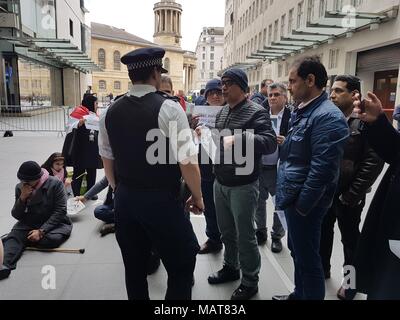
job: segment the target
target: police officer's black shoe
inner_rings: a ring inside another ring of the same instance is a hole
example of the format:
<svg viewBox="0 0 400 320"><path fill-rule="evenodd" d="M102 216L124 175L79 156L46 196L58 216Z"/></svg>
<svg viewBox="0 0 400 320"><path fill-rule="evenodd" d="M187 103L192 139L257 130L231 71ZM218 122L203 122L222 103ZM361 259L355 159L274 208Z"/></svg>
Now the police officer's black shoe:
<svg viewBox="0 0 400 320"><path fill-rule="evenodd" d="M113 233L115 233L115 224L113 223L111 224L104 224L102 228L100 230L101 237L103 237L108 234Z"/></svg>
<svg viewBox="0 0 400 320"><path fill-rule="evenodd" d="M280 253L282 250L283 249L282 242L281 240L272 240L271 249L272 252L275 253Z"/></svg>
<svg viewBox="0 0 400 320"><path fill-rule="evenodd" d="M256 234L257 242L259 246L263 245L267 242L268 236L267 230L259 230L255 232L257 233Z"/></svg>
<svg viewBox="0 0 400 320"><path fill-rule="evenodd" d="M240 285L238 289L235 290L231 298L231 300L237 300L235 301L245 300L249 300L253 297L258 293L258 286L253 287L249 287L242 285Z"/></svg>
<svg viewBox="0 0 400 320"><path fill-rule="evenodd" d="M7 267L3 265L4 266L0 266L0 280L1 280L5 279L9 277L11 272L11 271L12 270Z"/></svg>
<svg viewBox="0 0 400 320"><path fill-rule="evenodd" d="M209 284L220 284L230 282L232 282L240 279L240 270L235 270L225 265L224 265L222 269L219 271L209 276L208 279Z"/></svg>

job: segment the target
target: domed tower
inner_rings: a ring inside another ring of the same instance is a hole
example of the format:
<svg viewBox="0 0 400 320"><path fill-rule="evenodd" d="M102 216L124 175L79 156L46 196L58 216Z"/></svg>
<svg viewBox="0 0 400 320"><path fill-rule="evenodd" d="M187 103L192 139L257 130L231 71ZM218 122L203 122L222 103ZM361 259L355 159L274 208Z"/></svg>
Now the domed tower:
<svg viewBox="0 0 400 320"><path fill-rule="evenodd" d="M171 46L181 48L181 22L182 8L181 4L175 2L175 0L162 0L155 4L153 9L155 16L155 25L154 42L161 46Z"/></svg>

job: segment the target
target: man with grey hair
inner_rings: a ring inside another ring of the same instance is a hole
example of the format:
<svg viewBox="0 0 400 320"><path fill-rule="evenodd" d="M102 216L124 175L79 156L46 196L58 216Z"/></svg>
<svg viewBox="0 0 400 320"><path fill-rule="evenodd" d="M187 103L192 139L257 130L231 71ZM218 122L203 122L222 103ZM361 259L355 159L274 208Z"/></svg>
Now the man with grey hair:
<svg viewBox="0 0 400 320"><path fill-rule="evenodd" d="M174 94L172 81L170 77L164 74L162 74L161 77L161 83L159 91L163 92L171 96L175 95Z"/></svg>
<svg viewBox="0 0 400 320"><path fill-rule="evenodd" d="M287 89L285 85L281 83L273 83L268 86L268 98L271 121L277 137L278 146L273 154L262 156L262 171L260 175L260 194L255 218L257 231L256 232L257 240L259 245L265 244L268 238L267 225L267 221L266 202L270 194L273 198L276 194L277 172L277 166L279 159L279 146L283 144L289 128L289 122L291 115L290 109L287 106ZM281 239L285 236L285 232L278 215L275 211L271 235L272 239L271 248L272 252L279 253L282 251L282 244Z"/></svg>

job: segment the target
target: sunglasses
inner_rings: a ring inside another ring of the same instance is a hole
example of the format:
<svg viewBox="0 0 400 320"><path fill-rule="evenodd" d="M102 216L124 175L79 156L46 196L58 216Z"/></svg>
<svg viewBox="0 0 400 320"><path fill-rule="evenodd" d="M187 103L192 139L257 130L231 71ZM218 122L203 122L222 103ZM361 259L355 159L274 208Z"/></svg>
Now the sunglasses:
<svg viewBox="0 0 400 320"><path fill-rule="evenodd" d="M274 97L279 97L283 95L280 93L272 93L268 95L270 99L271 98Z"/></svg>

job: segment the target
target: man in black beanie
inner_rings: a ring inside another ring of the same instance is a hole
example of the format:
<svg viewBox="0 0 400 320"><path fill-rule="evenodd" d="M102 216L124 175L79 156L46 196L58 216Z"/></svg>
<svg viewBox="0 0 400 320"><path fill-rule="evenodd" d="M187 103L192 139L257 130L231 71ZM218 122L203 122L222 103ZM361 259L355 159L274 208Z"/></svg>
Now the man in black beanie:
<svg viewBox="0 0 400 320"><path fill-rule="evenodd" d="M36 162L29 161L22 164L18 170L17 177L21 182L15 187L15 203L11 213L14 218L18 220L9 234L3 239L4 251L4 259L3 266L0 266L0 280L7 278L14 269L23 252L27 246L33 246L43 248L54 248L58 247L69 238L72 230L72 225L70 220L67 216L67 201L63 183L58 179L49 175L47 171L39 166Z"/></svg>
<svg viewBox="0 0 400 320"><path fill-rule="evenodd" d="M217 143L220 147L214 167L216 178L214 186L214 192L217 220L225 248L223 268L208 278L209 284L220 284L240 279L240 269L243 275L240 287L235 291L230 299L234 300L248 300L258 293L259 272L261 267L261 260L257 242L254 221L259 195L259 183L261 156L275 152L277 146L276 135L272 128L269 114L266 109L246 99L246 92L248 88L248 80L246 74L240 69L230 69L224 73L221 80L223 96L228 104L218 113L216 120L216 128L223 135ZM244 168L248 168L249 172L244 172ZM238 157L236 150L241 150Z"/></svg>

